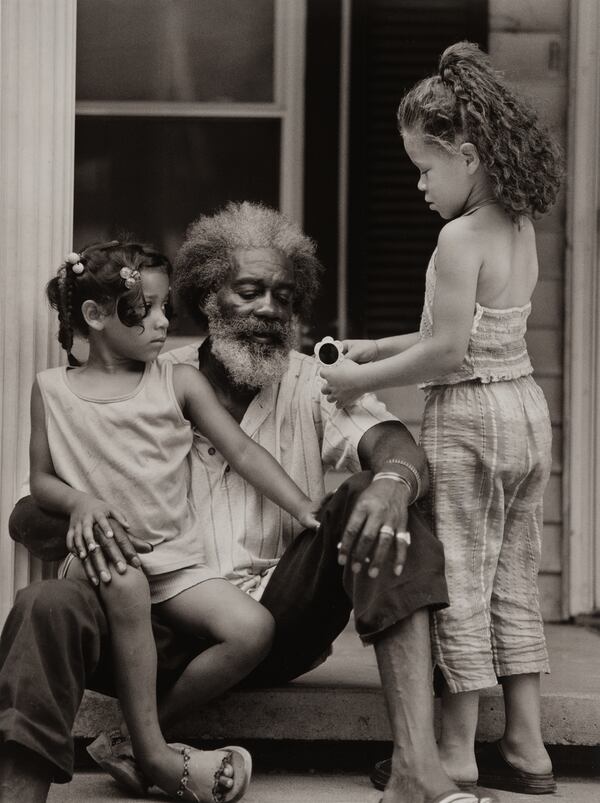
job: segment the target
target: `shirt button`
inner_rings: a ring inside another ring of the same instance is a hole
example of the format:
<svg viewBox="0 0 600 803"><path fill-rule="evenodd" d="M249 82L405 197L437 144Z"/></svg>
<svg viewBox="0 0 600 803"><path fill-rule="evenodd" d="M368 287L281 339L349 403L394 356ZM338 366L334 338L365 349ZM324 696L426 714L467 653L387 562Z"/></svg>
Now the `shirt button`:
<svg viewBox="0 0 600 803"><path fill-rule="evenodd" d="M216 449L212 446L208 448L208 454L212 456L213 455L216 453Z"/></svg>
<svg viewBox="0 0 600 803"><path fill-rule="evenodd" d="M228 464L225 469L226 474L227 473L230 472L230 467Z"/></svg>

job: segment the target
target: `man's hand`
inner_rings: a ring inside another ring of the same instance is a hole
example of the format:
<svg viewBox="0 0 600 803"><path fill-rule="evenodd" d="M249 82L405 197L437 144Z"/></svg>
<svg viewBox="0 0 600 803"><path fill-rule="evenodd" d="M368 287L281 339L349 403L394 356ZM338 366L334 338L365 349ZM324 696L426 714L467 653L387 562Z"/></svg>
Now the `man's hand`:
<svg viewBox="0 0 600 803"><path fill-rule="evenodd" d="M108 583L111 579L111 569L115 569L120 574L124 574L128 564L137 568L141 568L141 562L138 553L146 554L153 551L152 545L126 531L116 520L108 518L113 535L109 537L99 525L94 525L94 538L98 545L97 549L90 551L82 561L86 575L92 584L96 586L101 582Z"/></svg>
<svg viewBox="0 0 600 803"><path fill-rule="evenodd" d="M392 480L380 479L372 483L363 491L356 504L346 526L339 549L339 563L344 566L349 558L352 562L352 572L359 573L363 566L368 566L368 575L376 578L385 562L393 561L393 570L397 577L401 574L406 560L409 538L407 534L408 508L410 489L403 483L399 483Z"/></svg>

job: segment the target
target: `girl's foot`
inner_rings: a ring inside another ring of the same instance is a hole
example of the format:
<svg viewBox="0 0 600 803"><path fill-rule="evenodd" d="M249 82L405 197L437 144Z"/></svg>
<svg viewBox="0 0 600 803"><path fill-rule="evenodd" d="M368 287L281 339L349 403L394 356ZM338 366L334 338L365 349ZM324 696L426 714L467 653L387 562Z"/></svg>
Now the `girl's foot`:
<svg viewBox="0 0 600 803"><path fill-rule="evenodd" d="M252 762L250 754L242 747L228 746L221 750L205 751L195 749L181 743L173 743L168 746L179 753L180 761L180 772L178 785L173 789L172 781L166 789L160 784L163 789L178 799L193 801L200 803L234 803L242 798L248 787L251 778Z"/></svg>
<svg viewBox="0 0 600 803"><path fill-rule="evenodd" d="M440 744L438 746L439 754L442 765L448 776L461 788L467 788L476 786L478 777L478 771L473 744L469 748L457 749L450 749Z"/></svg>
<svg viewBox="0 0 600 803"><path fill-rule="evenodd" d="M505 737L500 740L500 747L505 758L515 767L521 770L535 774L547 774L552 772L552 763L549 755L541 739L524 741L519 743L512 742Z"/></svg>

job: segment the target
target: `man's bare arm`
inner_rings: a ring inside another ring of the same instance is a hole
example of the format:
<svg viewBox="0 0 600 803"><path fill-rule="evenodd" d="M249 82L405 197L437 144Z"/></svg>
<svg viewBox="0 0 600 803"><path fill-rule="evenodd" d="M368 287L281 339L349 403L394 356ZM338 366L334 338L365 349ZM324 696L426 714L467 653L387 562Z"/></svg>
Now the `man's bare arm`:
<svg viewBox="0 0 600 803"><path fill-rule="evenodd" d="M398 576L402 571L406 558L408 546L408 506L425 494L428 488L428 472L425 454L421 447L417 445L407 428L397 420L377 423L363 435L358 446L358 453L363 469L373 471L374 481L361 494L348 521L340 546L340 563L344 564L348 559L352 559L352 571L359 572L367 563L369 576L376 577L391 553L395 572ZM382 473L388 477L375 478Z"/></svg>

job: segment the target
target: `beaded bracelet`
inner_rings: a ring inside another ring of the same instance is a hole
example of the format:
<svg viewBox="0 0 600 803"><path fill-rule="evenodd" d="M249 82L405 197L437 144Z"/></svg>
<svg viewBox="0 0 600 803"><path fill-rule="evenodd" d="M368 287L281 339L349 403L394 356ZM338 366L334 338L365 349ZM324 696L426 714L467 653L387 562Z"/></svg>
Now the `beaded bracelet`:
<svg viewBox="0 0 600 803"><path fill-rule="evenodd" d="M414 489L409 481L405 477L395 472L383 471L375 474L372 481L387 479L404 484L409 490L412 497L409 502L409 506L415 502L419 495L414 495Z"/></svg>

